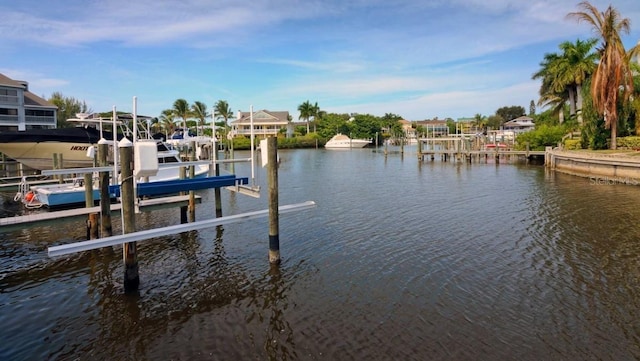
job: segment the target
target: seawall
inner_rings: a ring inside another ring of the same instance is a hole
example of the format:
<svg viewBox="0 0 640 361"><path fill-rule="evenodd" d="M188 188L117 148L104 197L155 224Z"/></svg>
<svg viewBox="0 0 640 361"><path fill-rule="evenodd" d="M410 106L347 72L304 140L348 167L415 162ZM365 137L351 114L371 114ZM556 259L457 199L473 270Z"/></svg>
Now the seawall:
<svg viewBox="0 0 640 361"><path fill-rule="evenodd" d="M623 183L636 184L640 185L640 156L629 155L624 153L608 154L598 154L579 151L568 151L555 148L547 147L545 154L545 166L560 172L578 176L601 179L605 179L612 182Z"/></svg>

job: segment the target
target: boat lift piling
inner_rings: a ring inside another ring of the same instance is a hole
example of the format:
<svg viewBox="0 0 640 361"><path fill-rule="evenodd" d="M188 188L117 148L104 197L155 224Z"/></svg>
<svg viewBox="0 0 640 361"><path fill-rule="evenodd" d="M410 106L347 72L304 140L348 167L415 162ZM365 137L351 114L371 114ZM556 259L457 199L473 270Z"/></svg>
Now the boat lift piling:
<svg viewBox="0 0 640 361"><path fill-rule="evenodd" d="M196 220L195 193L192 189L189 192L189 201L188 206L189 218L190 222L194 222ZM196 160L196 145L195 141L191 141L190 145L192 146L190 148L189 159L192 162ZM190 165L189 168L189 175L190 179L195 179L195 165Z"/></svg>
<svg viewBox="0 0 640 361"><path fill-rule="evenodd" d="M268 191L269 215L269 249L268 253L269 257L269 262L272 264L280 264L279 229L279 216L278 211L279 205L278 182L277 142L277 137L273 136L266 139L267 149L267 169Z"/></svg>
<svg viewBox="0 0 640 361"><path fill-rule="evenodd" d="M135 232L135 206L133 169L132 165L133 161L133 144L125 138L119 142L118 146L121 150L121 189L123 233L126 234ZM139 280L136 242L125 242L123 246L124 274L124 286L125 292L137 291L140 280Z"/></svg>
<svg viewBox="0 0 640 361"><path fill-rule="evenodd" d="M101 215L100 224L100 237L108 237L113 235L110 209L111 207L111 202L109 192L110 176L108 171L100 171L99 174L100 198ZM98 163L100 167L108 167L107 153L108 155L108 142L103 138L98 141Z"/></svg>

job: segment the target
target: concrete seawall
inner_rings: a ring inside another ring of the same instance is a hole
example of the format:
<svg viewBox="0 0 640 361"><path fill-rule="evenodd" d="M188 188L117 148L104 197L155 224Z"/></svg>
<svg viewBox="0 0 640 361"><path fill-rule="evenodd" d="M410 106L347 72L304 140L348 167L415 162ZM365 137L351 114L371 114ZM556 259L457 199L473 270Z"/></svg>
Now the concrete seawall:
<svg viewBox="0 0 640 361"><path fill-rule="evenodd" d="M624 153L610 154L600 154L588 153L580 151L570 151L555 149L547 147L545 154L545 163L546 167L563 173L590 178L604 178L621 183L640 184L640 156L635 156Z"/></svg>

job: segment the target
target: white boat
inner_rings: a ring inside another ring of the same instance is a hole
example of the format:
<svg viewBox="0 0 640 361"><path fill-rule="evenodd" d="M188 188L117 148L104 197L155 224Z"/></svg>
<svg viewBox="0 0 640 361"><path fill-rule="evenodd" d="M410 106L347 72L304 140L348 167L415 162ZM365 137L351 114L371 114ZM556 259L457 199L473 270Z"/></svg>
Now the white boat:
<svg viewBox="0 0 640 361"><path fill-rule="evenodd" d="M352 139L345 135L339 133L334 136L325 144L325 148L362 148L366 146L371 143L371 140L363 139Z"/></svg>
<svg viewBox="0 0 640 361"><path fill-rule="evenodd" d="M59 152L63 153L64 168L88 168L93 166L93 158L88 157L87 150L96 145L101 138L112 139L112 132L102 131L102 125L107 124L113 128L115 123L110 119L91 119L82 113L75 121L82 122L83 127L72 128L32 130L15 134L14 143L30 149L34 156L27 158L21 157L24 153L14 159L25 162L27 166L42 170L51 169L52 160L50 154ZM137 181L151 182L180 180L181 159L179 151L161 140L153 139L148 130L138 124L132 124L136 131L132 132L122 121L117 120L115 125L121 127L123 134L136 135L135 143L151 143L157 157L158 168L155 175ZM58 184L36 185L27 188L27 192L21 189L23 203L30 207L38 204L54 207L85 202L85 188L82 180L75 180L68 183ZM201 164L195 166L195 178L206 176L209 170L209 165ZM99 189L94 181L94 200L99 200ZM69 150L75 151L80 149L79 154L69 152ZM109 156L112 160L113 152L110 148ZM86 126L92 124L99 125L99 127ZM41 154L49 149L49 154ZM142 121L148 117L141 117Z"/></svg>
<svg viewBox="0 0 640 361"><path fill-rule="evenodd" d="M23 195L23 203L28 206L33 206L37 204L45 205L49 207L58 207L85 202L85 188L83 179L77 179L71 182L59 184L36 185L28 187L29 191ZM147 183L165 181L171 181L180 179L180 168L184 167L179 157L179 151L168 148L161 150L159 145L157 154L158 162L157 174L135 181ZM209 169L209 165L205 164L199 164L194 166L194 178L198 178L207 176ZM93 197L96 201L100 199L100 193L97 179L93 187ZM138 142L149 142L149 140L142 140ZM112 190L112 195L116 192Z"/></svg>

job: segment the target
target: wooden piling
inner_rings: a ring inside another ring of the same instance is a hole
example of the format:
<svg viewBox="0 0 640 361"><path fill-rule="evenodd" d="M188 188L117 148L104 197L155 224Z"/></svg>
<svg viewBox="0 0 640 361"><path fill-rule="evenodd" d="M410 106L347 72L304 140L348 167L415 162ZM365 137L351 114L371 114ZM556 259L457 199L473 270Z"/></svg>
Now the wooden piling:
<svg viewBox="0 0 640 361"><path fill-rule="evenodd" d="M195 191L191 190L189 192L189 201L188 206L189 218L190 222L195 222L196 218L195 195ZM189 158L190 161L196 161L196 144L193 140L190 145L191 145L190 149ZM191 179L195 179L195 166L191 165L189 169L190 173L189 176Z"/></svg>
<svg viewBox="0 0 640 361"><path fill-rule="evenodd" d="M189 206L188 205L186 206L181 206L180 209L180 220L181 224L187 223L188 221L188 210ZM182 165L179 169L179 178L183 180L186 179L186 168ZM180 192L181 195L185 195L187 193L185 192Z"/></svg>
<svg viewBox="0 0 640 361"><path fill-rule="evenodd" d="M121 194L123 225L123 234L135 232L135 209L133 167L133 144L125 138L119 144L121 160ZM137 258L136 242L128 242L123 245L124 275L124 286L125 292L129 292L138 290L139 284L138 263Z"/></svg>
<svg viewBox="0 0 640 361"><path fill-rule="evenodd" d="M111 219L110 204L111 201L109 191L110 179L109 172L103 171L99 173L100 199L101 214L100 225L100 237L109 237L113 235ZM98 144L98 164L102 167L108 166L108 142L100 140Z"/></svg>
<svg viewBox="0 0 640 361"><path fill-rule="evenodd" d="M219 187L215 187L217 188L214 188L215 202L215 211L216 217L222 217L222 207L221 192ZM216 177L220 175L220 168L218 164L214 162L214 173ZM218 159L218 150L216 146L216 149L213 149L214 161Z"/></svg>
<svg viewBox="0 0 640 361"><path fill-rule="evenodd" d="M272 264L279 264L281 260L280 258L279 235L279 217L278 208L279 204L278 195L278 173L277 150L277 137L274 136L267 138L267 144L268 160L267 167L268 189L269 215L269 262Z"/></svg>
<svg viewBox="0 0 640 361"><path fill-rule="evenodd" d="M94 206L93 189L93 181L91 173L85 173L83 179L84 177L85 197L85 207L89 208ZM94 239L98 238L98 229L97 220L98 218L96 213L92 213L88 215L87 226L87 239Z"/></svg>

